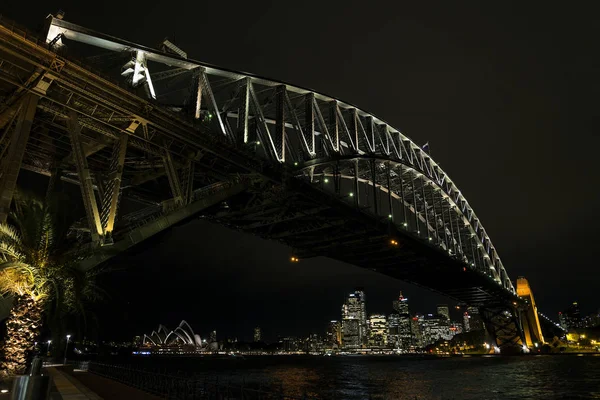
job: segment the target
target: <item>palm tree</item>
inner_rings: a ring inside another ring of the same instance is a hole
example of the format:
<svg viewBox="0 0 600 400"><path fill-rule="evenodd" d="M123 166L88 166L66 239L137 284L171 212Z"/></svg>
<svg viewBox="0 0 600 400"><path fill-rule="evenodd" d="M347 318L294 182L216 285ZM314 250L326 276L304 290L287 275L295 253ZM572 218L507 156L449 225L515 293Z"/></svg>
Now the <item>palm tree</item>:
<svg viewBox="0 0 600 400"><path fill-rule="evenodd" d="M5 223L0 224L0 294L13 296L13 307L7 320L7 337L3 351L2 370L10 375L24 372L42 327L42 316L44 311L54 311L55 315L80 309L82 298L94 296L93 273L80 271L77 267L85 255L73 248L74 242L69 239L67 217L59 211L60 203L51 201L49 205L35 198L18 196L14 200L15 209L11 216L13 225Z"/></svg>

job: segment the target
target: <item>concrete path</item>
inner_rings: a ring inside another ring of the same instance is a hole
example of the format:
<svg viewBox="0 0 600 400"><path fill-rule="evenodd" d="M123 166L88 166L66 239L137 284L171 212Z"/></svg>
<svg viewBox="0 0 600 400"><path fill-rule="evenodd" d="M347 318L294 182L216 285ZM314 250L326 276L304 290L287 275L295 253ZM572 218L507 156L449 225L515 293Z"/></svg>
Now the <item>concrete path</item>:
<svg viewBox="0 0 600 400"><path fill-rule="evenodd" d="M73 372L56 368L47 368L46 372L53 378L55 389L51 400L100 400L104 399L125 400L160 400L161 398L144 392L109 379L84 371L77 371ZM57 392L61 397L56 397Z"/></svg>
<svg viewBox="0 0 600 400"><path fill-rule="evenodd" d="M59 398L65 400L100 400L103 399L81 385L77 385L73 382L73 378L69 379L69 376L55 367L45 368L45 373L52 377L53 385L51 398L55 399ZM60 398L56 395L60 395Z"/></svg>

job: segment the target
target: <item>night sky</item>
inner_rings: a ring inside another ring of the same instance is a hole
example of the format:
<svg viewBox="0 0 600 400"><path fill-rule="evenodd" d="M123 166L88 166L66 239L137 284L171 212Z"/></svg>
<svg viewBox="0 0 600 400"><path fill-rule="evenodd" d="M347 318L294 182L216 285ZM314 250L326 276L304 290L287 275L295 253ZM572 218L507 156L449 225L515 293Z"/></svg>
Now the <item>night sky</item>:
<svg viewBox="0 0 600 400"><path fill-rule="evenodd" d="M600 145L598 99L600 95L598 45L600 27L592 9L563 2L483 2L475 4L441 1L418 6L410 2L323 1L271 2L198 1L180 7L168 2L87 2L68 0L53 1L4 2L1 13L22 24L36 29L47 14L63 8L67 21L153 47L168 35L194 59L289 82L345 100L384 119L421 145L429 141L432 155L452 177L476 211L490 235L512 280L523 274L530 280L540 310L552 315L576 300L588 313L600 307L597 294L600 278L597 252L600 217L600 175L596 155ZM430 292L356 267L322 258L289 264L287 248L199 220L172 230L113 263L113 269L128 267L105 278L112 297L100 314L103 336L116 335L118 328L125 338L154 329L160 322L172 326L184 318L202 335L215 328L222 335L250 339L253 326L262 326L267 338L323 331L328 320L338 318L344 295L356 286L365 286L368 312L390 312L391 302L401 289L410 297L412 311L431 312L437 303L449 301Z"/></svg>

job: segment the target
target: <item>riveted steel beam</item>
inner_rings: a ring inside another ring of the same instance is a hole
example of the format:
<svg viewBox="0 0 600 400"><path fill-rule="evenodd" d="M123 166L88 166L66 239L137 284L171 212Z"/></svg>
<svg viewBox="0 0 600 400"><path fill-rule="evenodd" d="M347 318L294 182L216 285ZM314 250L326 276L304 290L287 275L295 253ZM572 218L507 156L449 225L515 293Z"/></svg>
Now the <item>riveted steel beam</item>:
<svg viewBox="0 0 600 400"><path fill-rule="evenodd" d="M89 227L93 241L98 242L101 240L103 233L102 225L94 192L92 178L84 152L81 140L81 126L78 121L78 115L74 110L68 110L69 117L67 124L70 136L76 168L81 185L80 186Z"/></svg>
<svg viewBox="0 0 600 400"><path fill-rule="evenodd" d="M174 163L170 153L167 149L163 157L163 161L165 170L169 183L175 204L178 206L184 205L184 198L182 189L177 170Z"/></svg>
<svg viewBox="0 0 600 400"><path fill-rule="evenodd" d="M108 179L106 180L102 200L102 204L101 221L106 244L111 243L111 235L113 230L116 217L120 194L121 183L126 153L127 149L128 137L128 133L122 133L118 141L114 143Z"/></svg>
<svg viewBox="0 0 600 400"><path fill-rule="evenodd" d="M19 173L29 137L39 97L32 94L26 94L23 99L16 123L10 137L10 144L8 145L7 152L0 166L0 222L5 222L9 212Z"/></svg>

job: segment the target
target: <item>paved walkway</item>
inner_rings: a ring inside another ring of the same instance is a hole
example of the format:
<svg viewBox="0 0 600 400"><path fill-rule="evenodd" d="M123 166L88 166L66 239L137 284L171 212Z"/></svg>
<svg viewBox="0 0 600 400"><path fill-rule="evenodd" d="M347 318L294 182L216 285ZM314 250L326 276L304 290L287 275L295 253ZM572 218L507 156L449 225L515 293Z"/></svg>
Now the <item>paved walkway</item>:
<svg viewBox="0 0 600 400"><path fill-rule="evenodd" d="M51 400L100 400L104 399L125 400L160 400L160 397L155 396L106 378L90 373L83 371L72 372L51 367L45 370L53 379L54 384L51 395Z"/></svg>

